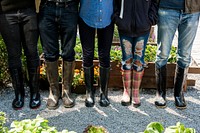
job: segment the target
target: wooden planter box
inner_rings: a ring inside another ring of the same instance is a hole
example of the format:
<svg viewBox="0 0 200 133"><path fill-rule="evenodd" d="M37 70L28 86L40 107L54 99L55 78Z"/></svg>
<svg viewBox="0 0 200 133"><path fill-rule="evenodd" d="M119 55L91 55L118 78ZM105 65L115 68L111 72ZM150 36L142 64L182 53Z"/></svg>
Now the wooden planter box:
<svg viewBox="0 0 200 133"><path fill-rule="evenodd" d="M121 73L121 66L120 62L114 61L115 62L111 62L110 77L108 88L115 88L122 89L123 87L123 85ZM151 62L147 64L147 67L145 67L144 74L141 85L141 88L156 88L155 71L155 63ZM167 88L173 88L174 82L174 76L175 72L176 64L170 63L172 64L167 64ZM85 93L85 87L81 86L71 90L74 93L81 94ZM43 90L48 89L49 87L47 80L41 80L40 87ZM197 67L192 67L189 69L189 73L200 73L200 69ZM187 79L187 84L184 86L195 86L195 80L189 79ZM82 67L82 60L77 60L76 63L76 69L81 69ZM99 61L98 60L94 60L94 64L95 66L99 65ZM96 87L100 86L98 84L94 87L98 86ZM42 59L41 61L43 61ZM80 89L81 88L83 89Z"/></svg>
<svg viewBox="0 0 200 133"><path fill-rule="evenodd" d="M148 63L144 70L144 74L141 85L141 88L156 88L155 70L155 63L151 62L149 63ZM110 76L109 87L119 88L123 88L123 85L121 73L121 66L117 63L119 62L112 62L111 65L111 71ZM172 63L168 63L167 66L167 88L173 88L174 86L174 79L176 64ZM185 91L187 86L195 86L195 80L191 79L187 79L187 81L185 85ZM199 67L190 67L188 73L200 73L200 71Z"/></svg>
<svg viewBox="0 0 200 133"><path fill-rule="evenodd" d="M151 62L147 64L147 66L144 70L144 74L141 85L141 88L156 88L155 70L155 63L154 63ZM167 88L173 88L174 82L174 76L175 72L176 64L172 63L168 64L167 65Z"/></svg>

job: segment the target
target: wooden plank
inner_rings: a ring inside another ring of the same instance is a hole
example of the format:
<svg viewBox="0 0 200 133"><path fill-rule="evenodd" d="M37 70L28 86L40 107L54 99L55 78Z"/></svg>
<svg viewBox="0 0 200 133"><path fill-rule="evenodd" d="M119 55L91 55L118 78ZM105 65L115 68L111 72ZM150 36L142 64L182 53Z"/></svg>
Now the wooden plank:
<svg viewBox="0 0 200 133"><path fill-rule="evenodd" d="M196 66L190 66L188 72L189 73L196 74L200 74L200 67Z"/></svg>

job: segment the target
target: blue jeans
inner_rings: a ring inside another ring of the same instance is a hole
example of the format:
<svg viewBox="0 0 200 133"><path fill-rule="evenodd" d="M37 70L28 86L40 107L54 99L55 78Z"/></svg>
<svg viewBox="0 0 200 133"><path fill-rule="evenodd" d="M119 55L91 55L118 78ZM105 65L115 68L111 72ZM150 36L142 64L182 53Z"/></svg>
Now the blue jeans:
<svg viewBox="0 0 200 133"><path fill-rule="evenodd" d="M188 14L181 12L183 11L168 9L160 8L158 14L159 14L158 29L158 39L157 37L158 43L158 47L156 59L156 66L157 68L161 68L163 66L167 63L171 48L173 39L175 34L176 30L178 30L178 41L177 58L177 62L178 66L184 69L185 68L189 66L191 59L191 53L193 42L195 38L199 20L199 13Z"/></svg>
<svg viewBox="0 0 200 133"><path fill-rule="evenodd" d="M48 1L42 5L40 9L39 18L39 28L40 32L41 42L43 46L44 57L47 61L51 61L52 62L58 60L59 56L61 56L62 57L64 61L68 61L70 62L75 60L75 53L74 49L76 42L77 27L78 15L78 2L73 1L65 3L64 2L58 5L54 2L48 2Z"/></svg>
<svg viewBox="0 0 200 133"><path fill-rule="evenodd" d="M139 72L143 70L144 68L144 59L146 46L149 35L149 32L148 34L142 35L138 37L129 37L124 35L120 35L120 42L122 50L122 69L125 70L130 70L132 69Z"/></svg>
<svg viewBox="0 0 200 133"><path fill-rule="evenodd" d="M8 54L8 64L10 69L14 69L21 68L22 66L21 55L22 57L22 48L24 49L24 53L26 57L27 65L30 68L35 68L39 66L39 59L37 47L38 36L39 36L37 21L37 16L34 9L28 8L24 8L26 9L15 10L17 11L11 11L4 14L0 14L0 31L6 45L7 50Z"/></svg>

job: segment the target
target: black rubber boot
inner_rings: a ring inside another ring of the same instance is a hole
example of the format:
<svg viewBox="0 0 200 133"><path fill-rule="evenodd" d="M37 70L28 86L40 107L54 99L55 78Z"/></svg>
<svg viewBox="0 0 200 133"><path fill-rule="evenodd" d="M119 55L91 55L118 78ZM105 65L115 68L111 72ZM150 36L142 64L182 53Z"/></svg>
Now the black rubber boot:
<svg viewBox="0 0 200 133"><path fill-rule="evenodd" d="M93 86L94 78L94 67L92 66L90 67L84 67L84 74L86 89L86 93L85 106L88 107L93 107L95 103L95 97L94 99L95 95L95 90Z"/></svg>
<svg viewBox="0 0 200 133"><path fill-rule="evenodd" d="M110 67L108 68L100 67L100 100L99 102L100 106L105 107L109 106L110 104L110 102L108 98L108 87L110 72Z"/></svg>
<svg viewBox="0 0 200 133"><path fill-rule="evenodd" d="M180 68L177 64L176 68L175 77L174 92L175 104L178 109L185 109L186 107L186 103L184 98L183 89L184 84L185 84L188 71L188 68Z"/></svg>
<svg viewBox="0 0 200 133"><path fill-rule="evenodd" d="M30 100L29 107L32 109L36 109L40 107L41 103L39 89L39 75L40 77L39 73L40 69L39 71L39 67L35 68L28 68L29 78L30 95Z"/></svg>
<svg viewBox="0 0 200 133"><path fill-rule="evenodd" d="M23 81L23 77L22 68L18 68L16 69L10 69L10 72L12 80L12 84L15 91L15 98L12 103L12 105L13 109L18 110L22 109L22 108L24 105L24 99L25 93Z"/></svg>
<svg viewBox="0 0 200 133"><path fill-rule="evenodd" d="M156 80L157 90L156 96L155 105L160 108L165 108L166 106L166 82L167 72L166 65L164 65L164 66L160 68L156 68L155 71Z"/></svg>

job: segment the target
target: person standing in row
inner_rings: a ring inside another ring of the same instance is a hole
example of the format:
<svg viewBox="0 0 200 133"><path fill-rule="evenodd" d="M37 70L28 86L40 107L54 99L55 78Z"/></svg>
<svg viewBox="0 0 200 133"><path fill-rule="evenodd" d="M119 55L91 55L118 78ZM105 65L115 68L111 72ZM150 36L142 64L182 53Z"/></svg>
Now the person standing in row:
<svg viewBox="0 0 200 133"><path fill-rule="evenodd" d="M144 71L144 62L145 50L148 38L150 33L151 27L151 26L156 24L157 22L157 16L158 4L156 0L145 0L147 1L139 0L115 0L115 12L113 18L118 28L120 38L120 42L122 50L122 78L123 82L124 90L122 98L121 103L123 106L127 106L131 104L133 101L133 105L134 107L138 107L141 105L140 100L139 94L139 90L143 75Z"/></svg>
<svg viewBox="0 0 200 133"><path fill-rule="evenodd" d="M156 60L155 65L156 63L155 72L156 70L157 97L156 95L155 105L160 108L166 107L166 81L167 71L166 67L168 58L169 56L172 43L176 30L178 31L178 36L177 57L177 61L174 80L174 92L175 104L178 109L186 109L186 104L183 93L183 87L186 81L188 70L191 60L191 53L192 47L196 34L198 26L199 20L200 4L200 0L160 0L159 9L158 16L159 14L158 29L158 37L157 41L158 45Z"/></svg>
<svg viewBox="0 0 200 133"><path fill-rule="evenodd" d="M158 26L158 36L157 41L158 47L155 65L157 90L155 105L160 108L166 107L166 89L167 71L166 67L172 44L172 43L176 30L178 31L178 36L177 57L177 61L174 82L174 92L175 104L178 109L186 109L186 104L183 93L183 87L186 81L187 74L191 59L191 54L192 46L194 41L198 26L199 20L200 4L200 0L160 0L158 13L159 17Z"/></svg>
<svg viewBox="0 0 200 133"><path fill-rule="evenodd" d="M41 2L39 14L39 26L41 41L43 48L44 55L46 67L47 76L50 86L50 91L49 97L47 101L47 109L57 109L59 104L60 93L59 86L58 61L60 55L62 59L62 99L64 107L69 108L74 107L75 103L70 94L71 92L71 87L73 79L74 74L75 62L75 53L74 49L76 42L77 27L78 15L78 0L42 0ZM62 48L60 52L60 47Z"/></svg>
<svg viewBox="0 0 200 133"><path fill-rule="evenodd" d="M0 0L0 31L6 45L7 50L8 54L8 65L12 81L12 84L15 91L15 98L12 103L13 109L17 110L21 109L24 105L24 98L25 94L23 74L21 57L22 55L22 48L24 49L24 53L26 57L29 83L28 83L30 90L30 101L29 105L31 109L35 109L39 107L41 103L40 99L39 86L39 57L37 47L38 37L39 35L37 21L37 17L35 9L35 4L33 0Z"/></svg>
<svg viewBox="0 0 200 133"><path fill-rule="evenodd" d="M100 65L100 102L99 100L100 106L107 107L110 103L110 102L108 98L108 87L110 71L110 50L112 42L113 34L114 30L114 26L111 20L111 16L113 13L113 0L80 0L80 10L79 17L80 15L79 24L79 30L82 47L83 53L83 61L84 75L86 87L86 93L85 106L88 107L93 107L95 103L95 89L93 88L94 76L94 70L93 61L94 55L95 39L95 35L97 32L98 42L98 50Z"/></svg>

